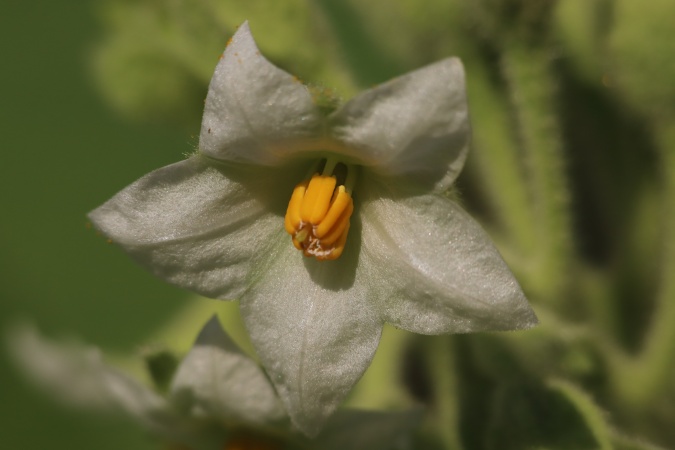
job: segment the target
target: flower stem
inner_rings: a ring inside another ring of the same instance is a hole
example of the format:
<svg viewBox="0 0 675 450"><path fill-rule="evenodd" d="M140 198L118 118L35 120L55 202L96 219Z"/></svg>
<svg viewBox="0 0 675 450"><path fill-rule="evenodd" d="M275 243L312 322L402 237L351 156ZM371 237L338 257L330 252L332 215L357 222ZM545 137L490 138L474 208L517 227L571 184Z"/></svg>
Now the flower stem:
<svg viewBox="0 0 675 450"><path fill-rule="evenodd" d="M560 127L555 112L555 83L550 66L547 48L539 48L515 41L503 47L501 65L502 73L507 85L514 117L515 127L521 151L532 214L536 224L536 234L532 237L536 242L536 251L531 262L531 276L529 282L535 294L548 301L562 297L565 278L569 267L572 245L570 230L571 221L569 207L570 202L566 180Z"/></svg>
<svg viewBox="0 0 675 450"><path fill-rule="evenodd" d="M436 422L435 426L439 437L447 450L463 450L459 429L459 409L454 341L452 336L433 336L435 337L424 338L429 340L425 348L427 352L429 372L431 376L434 393L434 401Z"/></svg>
<svg viewBox="0 0 675 450"><path fill-rule="evenodd" d="M615 447L612 446L610 432L602 410L595 404L590 396L572 383L562 379L554 378L547 381L548 388L565 396L567 400L575 406L578 412L582 414L586 424L593 435L598 445L598 450L611 450Z"/></svg>
<svg viewBox="0 0 675 450"><path fill-rule="evenodd" d="M663 181L661 217L662 252L660 260L660 282L656 297L656 304L652 317L652 324L645 337L642 350L637 357L631 358L621 354L609 361L613 364L612 374L615 388L627 406L638 410L650 407L673 377L675 357L675 296L675 221L675 206L672 201L675 196L675 153L672 148L675 141L675 126L671 125L656 127L656 135L661 156L661 165L663 172Z"/></svg>
<svg viewBox="0 0 675 450"><path fill-rule="evenodd" d="M356 83L362 86L370 86L391 78L402 71L399 62L392 56L375 40L368 34L368 26L364 22L357 9L353 8L350 3L340 0L318 0L314 3L319 10L323 12L323 16L332 30L336 40L340 45L340 49Z"/></svg>
<svg viewBox="0 0 675 450"><path fill-rule="evenodd" d="M475 129L473 143L475 150L472 157L480 174L481 182L489 194L491 207L495 210L500 225L504 229L506 242L511 246L500 246L500 250L518 273L520 267L515 254L526 255L533 253L536 248L532 239L535 234L535 222L530 208L527 190L519 158L519 150L512 134L512 129L509 119L509 106L504 95L491 80L488 67L477 58L463 60L471 76L468 82L468 88ZM483 133L477 130L490 130Z"/></svg>

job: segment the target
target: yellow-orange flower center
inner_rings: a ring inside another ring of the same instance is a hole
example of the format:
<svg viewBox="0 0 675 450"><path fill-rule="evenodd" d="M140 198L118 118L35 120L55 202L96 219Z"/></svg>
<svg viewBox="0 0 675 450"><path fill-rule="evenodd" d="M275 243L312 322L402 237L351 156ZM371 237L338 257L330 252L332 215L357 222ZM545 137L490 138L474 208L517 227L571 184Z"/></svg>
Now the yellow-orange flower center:
<svg viewBox="0 0 675 450"><path fill-rule="evenodd" d="M338 177L331 173L336 164L327 165L323 172L314 174L310 179L302 182L295 187L291 196L285 218L285 229L291 235L294 246L308 257L314 257L319 260L335 260L343 253L350 225L350 220L353 210L353 201L347 186L343 184L338 185Z"/></svg>

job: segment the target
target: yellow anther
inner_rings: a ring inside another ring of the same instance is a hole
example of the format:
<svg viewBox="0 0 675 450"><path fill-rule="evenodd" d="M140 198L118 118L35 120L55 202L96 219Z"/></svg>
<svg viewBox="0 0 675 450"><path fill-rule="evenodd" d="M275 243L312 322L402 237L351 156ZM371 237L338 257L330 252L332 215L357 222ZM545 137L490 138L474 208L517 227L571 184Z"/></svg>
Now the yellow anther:
<svg viewBox="0 0 675 450"><path fill-rule="evenodd" d="M343 252L349 229L351 215L353 211L353 201L347 188L341 184L336 187L337 181L336 176L324 174L314 174L311 179L298 184L294 189L287 210L285 220L285 229L291 235L293 244L297 249L302 251L305 256L314 257L320 260L330 260L337 259Z"/></svg>
<svg viewBox="0 0 675 450"><path fill-rule="evenodd" d="M308 183L306 180L305 182L298 184L294 189L287 210L285 218L285 229L289 234L293 234L298 228L301 221L300 212Z"/></svg>
<svg viewBox="0 0 675 450"><path fill-rule="evenodd" d="M336 243L330 259L337 259L343 253L350 225L348 222L347 226L337 243Z"/></svg>
<svg viewBox="0 0 675 450"><path fill-rule="evenodd" d="M307 188L300 212L301 219L305 222L315 224L321 221L326 214L330 205L330 201L333 195L336 183L336 178L331 176L314 175L311 179Z"/></svg>
<svg viewBox="0 0 675 450"><path fill-rule="evenodd" d="M340 216L335 225L328 232L328 233L322 236L318 236L323 244L330 245L334 243L344 234L346 235L347 231L350 221L350 217L353 211L353 203L350 198L349 203ZM315 231L315 235L317 234Z"/></svg>
<svg viewBox="0 0 675 450"><path fill-rule="evenodd" d="M333 200L327 213L321 222L315 229L315 235L320 238L330 231L335 224L349 205L353 205L350 195L346 191L344 186L339 186L336 192L335 198ZM348 215L347 220L350 219Z"/></svg>

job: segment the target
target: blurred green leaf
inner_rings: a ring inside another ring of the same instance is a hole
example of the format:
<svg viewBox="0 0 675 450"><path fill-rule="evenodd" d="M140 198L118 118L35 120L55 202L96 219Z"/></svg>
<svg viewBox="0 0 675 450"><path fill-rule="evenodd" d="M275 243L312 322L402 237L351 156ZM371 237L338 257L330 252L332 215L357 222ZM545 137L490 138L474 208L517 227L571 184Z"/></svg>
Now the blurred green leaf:
<svg viewBox="0 0 675 450"><path fill-rule="evenodd" d="M525 448L537 448L581 450L588 449L608 448L598 441L593 431L592 426L565 393L538 384L533 380L522 380L521 383L505 386L496 393L493 400L493 407L484 436L485 448L499 450L521 450Z"/></svg>
<svg viewBox="0 0 675 450"><path fill-rule="evenodd" d="M673 17L675 17L675 3L670 0L650 0L646 2L637 2L630 0L615 0L614 21L609 38L610 62L609 83L617 86L636 109L655 116L668 112L672 115L675 111L675 84L672 80L675 76L675 60L672 56L675 52L675 39L673 39Z"/></svg>

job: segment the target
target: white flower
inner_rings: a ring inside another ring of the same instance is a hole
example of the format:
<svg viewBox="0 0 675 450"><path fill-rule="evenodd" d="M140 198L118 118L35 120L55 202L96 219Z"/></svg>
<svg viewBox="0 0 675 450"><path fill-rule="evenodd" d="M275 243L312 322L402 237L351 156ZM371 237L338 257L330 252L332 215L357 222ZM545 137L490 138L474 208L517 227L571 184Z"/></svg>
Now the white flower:
<svg viewBox="0 0 675 450"><path fill-rule="evenodd" d="M168 443L192 450L230 450L253 449L266 450L297 449L337 450L347 448L358 450L386 450L404 443L420 420L420 411L397 412L393 413L344 409L330 418L322 432L312 441L293 430L272 385L260 367L240 350L222 329L215 316L205 325L193 347L179 365L166 395L162 395L125 374L104 363L98 349L50 342L28 327L16 328L10 336L10 349L18 365L39 385L64 402L85 410L113 411L124 414L155 435Z"/></svg>
<svg viewBox="0 0 675 450"><path fill-rule="evenodd" d="M96 227L156 275L172 283L212 298L238 299L250 337L295 425L314 434L370 364L385 322L416 333L430 334L519 329L533 326L537 321L519 286L485 232L460 206L444 195L463 166L469 142L469 126L462 64L455 58L448 58L363 92L329 115L322 115L304 84L270 63L259 52L246 23L236 33L215 70L206 101L198 155L145 175L89 215ZM320 226L333 213L335 241L325 242ZM313 173L316 177L314 185L304 186ZM325 212L334 203L337 213Z"/></svg>

